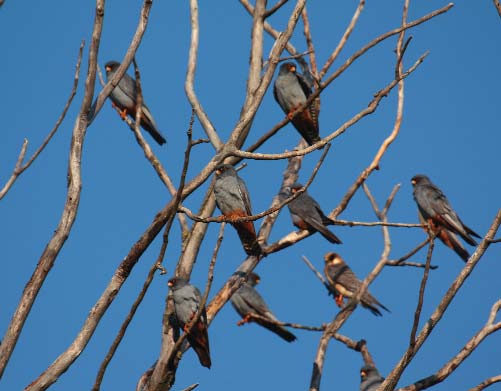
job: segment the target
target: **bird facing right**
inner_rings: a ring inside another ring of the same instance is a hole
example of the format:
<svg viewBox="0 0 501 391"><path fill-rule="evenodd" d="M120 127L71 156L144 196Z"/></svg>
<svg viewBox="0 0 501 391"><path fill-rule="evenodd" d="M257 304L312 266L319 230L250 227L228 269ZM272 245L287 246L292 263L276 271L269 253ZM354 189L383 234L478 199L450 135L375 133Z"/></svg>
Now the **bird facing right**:
<svg viewBox="0 0 501 391"><path fill-rule="evenodd" d="M114 106L119 108L121 118L124 119L127 114L135 120L137 108L137 92L136 81L126 73L124 75L117 85L112 91L109 96ZM150 111L143 100L141 108L142 110L141 121L140 125L152 136L159 145L163 145L166 141L160 132L156 123ZM120 63L116 61L110 61L105 64L106 77L108 81L112 78L119 67ZM95 116L95 101L90 110L88 116L88 126L91 124Z"/></svg>
<svg viewBox="0 0 501 391"><path fill-rule="evenodd" d="M292 113L307 101L312 92L310 86L303 75L296 72L296 65L291 62L286 62L280 66L278 75L274 84L273 94L275 99L287 116L297 130L310 146L320 140L318 119L319 111L319 100L315 100L303 110L293 115Z"/></svg>
<svg viewBox="0 0 501 391"><path fill-rule="evenodd" d="M329 252L324 256L325 264L324 273L329 283L340 295L340 299L335 300L338 304L343 301L343 296L350 298L354 296L354 294L362 284L351 269L337 253ZM361 305L369 310L376 316L381 316L382 314L377 306L389 312L389 310L374 297L370 293L367 289L360 299Z"/></svg>

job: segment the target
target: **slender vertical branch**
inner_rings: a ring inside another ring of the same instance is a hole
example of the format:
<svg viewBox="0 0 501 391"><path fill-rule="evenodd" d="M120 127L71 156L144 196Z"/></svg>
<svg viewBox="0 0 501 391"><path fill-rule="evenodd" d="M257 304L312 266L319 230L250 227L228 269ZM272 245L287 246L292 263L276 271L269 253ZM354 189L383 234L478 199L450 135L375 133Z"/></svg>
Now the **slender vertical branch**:
<svg viewBox="0 0 501 391"><path fill-rule="evenodd" d="M191 41L189 51L189 55L185 85L185 91L189 101L196 113L196 114L210 141L216 150L219 150L223 144L218 135L212 123L203 108L194 90L194 80L197 63L197 59L199 40L198 0L190 0Z"/></svg>
<svg viewBox="0 0 501 391"><path fill-rule="evenodd" d="M18 339L27 317L40 290L71 230L77 214L81 191L81 182L80 171L84 138L86 133L87 121L86 115L91 105L96 73L96 63L102 28L104 13L104 0L97 0L94 25L89 55L89 68L85 84L85 91L82 105L74 126L70 149L68 169L68 187L66 199L61 218L54 234L46 246L32 275L25 287L21 298L0 346L0 377L1 377L10 358Z"/></svg>

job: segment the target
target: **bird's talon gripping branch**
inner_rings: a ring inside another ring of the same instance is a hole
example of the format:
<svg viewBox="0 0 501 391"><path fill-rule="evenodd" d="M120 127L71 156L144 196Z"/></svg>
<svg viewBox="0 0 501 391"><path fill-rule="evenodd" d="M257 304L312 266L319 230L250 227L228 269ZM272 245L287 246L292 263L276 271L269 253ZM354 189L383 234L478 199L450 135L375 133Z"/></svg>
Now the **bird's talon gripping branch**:
<svg viewBox="0 0 501 391"><path fill-rule="evenodd" d="M252 317L248 314L243 317L245 318L243 318L239 321L237 323L238 326L241 326L245 324L250 322L251 318Z"/></svg>
<svg viewBox="0 0 501 391"><path fill-rule="evenodd" d="M122 120L126 120L125 119L127 115L127 108L125 108L119 112L120 116Z"/></svg>
<svg viewBox="0 0 501 391"><path fill-rule="evenodd" d="M335 301L335 302L339 308L343 308L342 307L344 303L344 299L343 295L337 295L334 297Z"/></svg>

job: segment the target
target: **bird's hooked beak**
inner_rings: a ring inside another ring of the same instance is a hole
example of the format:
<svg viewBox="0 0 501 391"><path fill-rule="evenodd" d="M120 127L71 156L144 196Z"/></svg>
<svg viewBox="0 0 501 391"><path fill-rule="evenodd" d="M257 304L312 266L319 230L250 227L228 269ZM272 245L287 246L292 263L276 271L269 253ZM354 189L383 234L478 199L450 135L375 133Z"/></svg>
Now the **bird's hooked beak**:
<svg viewBox="0 0 501 391"><path fill-rule="evenodd" d="M110 72L112 70L111 66L106 66L105 68L106 72Z"/></svg>
<svg viewBox="0 0 501 391"><path fill-rule="evenodd" d="M360 374L362 380L366 378L367 377L367 373L365 371L361 371Z"/></svg>
<svg viewBox="0 0 501 391"><path fill-rule="evenodd" d="M413 179L412 178L411 183L414 187L416 185L416 181L417 180Z"/></svg>
<svg viewBox="0 0 501 391"><path fill-rule="evenodd" d="M169 280L167 285L170 287L172 287L174 284L175 280L174 278Z"/></svg>

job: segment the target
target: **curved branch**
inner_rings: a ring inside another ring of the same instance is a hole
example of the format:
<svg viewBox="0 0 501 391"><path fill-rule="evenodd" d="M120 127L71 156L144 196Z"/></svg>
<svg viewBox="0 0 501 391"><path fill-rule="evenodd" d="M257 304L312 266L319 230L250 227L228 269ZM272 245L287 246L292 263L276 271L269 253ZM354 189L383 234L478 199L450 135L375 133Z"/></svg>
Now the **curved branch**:
<svg viewBox="0 0 501 391"><path fill-rule="evenodd" d="M388 376L382 385L382 389L393 389L396 385L405 369L430 335L434 328L441 319L448 307L465 281L469 276L487 249L490 245L490 241L495 235L501 223L501 208L493 221L489 230L458 276L451 285L435 310L423 327L416 339L415 345L408 348L398 363Z"/></svg>
<svg viewBox="0 0 501 391"><path fill-rule="evenodd" d="M463 362L480 344L487 336L501 329L501 322L494 323L495 318L501 306L501 300L499 300L492 306L488 320L484 327L475 334L463 347L457 355L450 360L439 370L436 373L418 381L411 385L399 389L398 391L417 391L425 389L442 382L450 375L453 373L456 368L460 366ZM484 385L486 386L492 384L492 383Z"/></svg>
<svg viewBox="0 0 501 391"><path fill-rule="evenodd" d="M24 138L23 144L14 169L12 175L0 191L0 200L5 196L19 176L27 169L46 147L59 128L60 125L66 116L68 110L76 94L79 80L80 69L84 45L84 42L82 42L79 49L79 53L77 61L73 85L70 95L59 118L57 119L56 123L43 142L28 161L23 165L24 158L27 150L28 140Z"/></svg>
<svg viewBox="0 0 501 391"><path fill-rule="evenodd" d="M190 0L190 11L191 33L191 40L189 52L189 56L185 84L185 91L189 101L195 111L197 116L211 143L217 151L223 144L218 135L212 123L203 108L194 90L194 80L197 62L197 58L199 39L198 3L198 0Z"/></svg>

